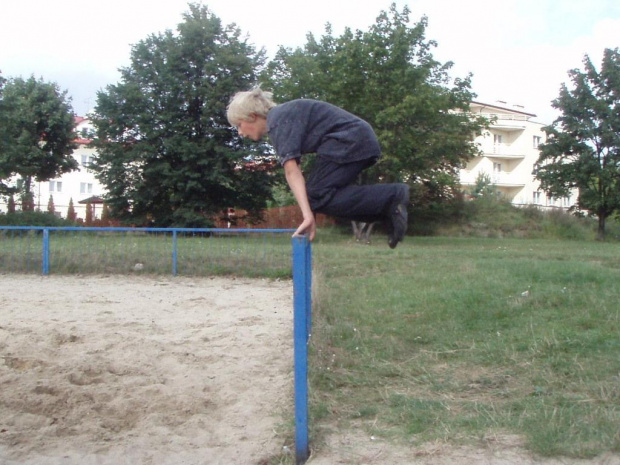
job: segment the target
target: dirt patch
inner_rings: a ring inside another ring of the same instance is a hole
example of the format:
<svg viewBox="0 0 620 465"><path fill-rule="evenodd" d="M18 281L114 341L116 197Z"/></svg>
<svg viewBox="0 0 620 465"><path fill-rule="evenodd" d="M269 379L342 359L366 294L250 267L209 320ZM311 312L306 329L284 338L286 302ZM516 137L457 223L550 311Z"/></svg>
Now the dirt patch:
<svg viewBox="0 0 620 465"><path fill-rule="evenodd" d="M311 465L472 465L620 465L620 456L616 454L605 454L594 459L584 460L563 457L555 458L542 458L533 456L521 446L519 439L514 437L503 437L489 438L484 447L478 448L443 444L395 445L378 438L354 431L347 431L327 437L326 443L320 446L307 463Z"/></svg>

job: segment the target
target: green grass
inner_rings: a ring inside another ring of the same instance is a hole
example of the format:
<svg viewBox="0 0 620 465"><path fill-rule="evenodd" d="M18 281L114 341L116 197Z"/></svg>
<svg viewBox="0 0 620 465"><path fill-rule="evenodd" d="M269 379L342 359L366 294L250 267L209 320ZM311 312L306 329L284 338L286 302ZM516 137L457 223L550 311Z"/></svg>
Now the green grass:
<svg viewBox="0 0 620 465"><path fill-rule="evenodd" d="M51 231L50 236L50 274L72 273L91 274L121 274L136 273L135 264L141 264L140 274L172 274L172 263L173 239L170 233L119 232ZM179 234L177 242L177 274L196 276L229 275L252 277L291 278L291 243L290 234L249 234L205 235ZM0 272L42 273L42 234L5 231L0 234Z"/></svg>
<svg viewBox="0 0 620 465"><path fill-rule="evenodd" d="M409 238L392 252L378 235L374 246L360 246L342 237L320 237L315 245L315 310L311 363L311 423L315 441L331 427L364 427L369 434L407 443L441 440L457 443L474 443L496 433L521 436L535 454L589 457L605 451L620 451L620 250L616 244L561 240L452 238Z"/></svg>

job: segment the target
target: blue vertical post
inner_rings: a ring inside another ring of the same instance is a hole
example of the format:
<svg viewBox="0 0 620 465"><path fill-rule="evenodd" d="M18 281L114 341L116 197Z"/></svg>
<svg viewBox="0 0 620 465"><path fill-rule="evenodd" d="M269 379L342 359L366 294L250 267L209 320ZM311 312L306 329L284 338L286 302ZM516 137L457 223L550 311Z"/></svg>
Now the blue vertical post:
<svg viewBox="0 0 620 465"><path fill-rule="evenodd" d="M43 229L43 239L42 262L42 275L49 275L50 264L49 260L50 258L49 235L49 229Z"/></svg>
<svg viewBox="0 0 620 465"><path fill-rule="evenodd" d="M295 413L295 435L296 461L297 465L305 463L309 457L308 422L308 350L309 324L311 309L311 300L309 267L308 263L311 252L310 242L304 237L293 237L293 276L294 298L294 367Z"/></svg>
<svg viewBox="0 0 620 465"><path fill-rule="evenodd" d="M307 326L307 333L306 331L307 341L310 338L312 329L312 249L309 242L305 248L306 255L305 258L305 265L306 269L305 280L306 304Z"/></svg>
<svg viewBox="0 0 620 465"><path fill-rule="evenodd" d="M178 268L178 256L177 247L178 243L177 236L177 231L175 230L173 231L172 242L172 272L173 276L177 276Z"/></svg>

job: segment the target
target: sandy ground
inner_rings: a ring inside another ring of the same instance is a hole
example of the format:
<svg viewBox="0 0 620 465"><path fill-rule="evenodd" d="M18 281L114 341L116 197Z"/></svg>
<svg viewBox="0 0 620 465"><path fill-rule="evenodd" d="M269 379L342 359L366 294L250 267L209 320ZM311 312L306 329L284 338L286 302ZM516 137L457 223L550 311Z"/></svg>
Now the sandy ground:
<svg viewBox="0 0 620 465"><path fill-rule="evenodd" d="M0 465L122 465L185 465L238 464L265 465L270 458L282 457L284 439L275 431L293 405L292 284L287 281L129 276L68 276L0 275ZM501 438L482 449L429 445L397 447L351 430L330 436L312 452L309 465L587 465L620 465L620 456L608 454L593 460L535 459L511 439Z"/></svg>
<svg viewBox="0 0 620 465"><path fill-rule="evenodd" d="M173 278L157 277L73 277L0 275L0 464L252 464L282 451L283 441L275 433L284 409L292 407L292 285L290 281Z"/></svg>

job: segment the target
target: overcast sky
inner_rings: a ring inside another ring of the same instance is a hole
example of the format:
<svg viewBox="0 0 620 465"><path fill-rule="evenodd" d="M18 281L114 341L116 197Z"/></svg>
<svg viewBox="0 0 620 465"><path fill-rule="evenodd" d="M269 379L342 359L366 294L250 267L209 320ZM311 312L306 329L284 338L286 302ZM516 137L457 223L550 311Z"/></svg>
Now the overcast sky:
<svg viewBox="0 0 620 465"><path fill-rule="evenodd" d="M396 0L397 7L410 6L412 24L423 15L428 16L427 38L439 42L434 54L440 62L454 61L452 77L461 77L473 72L473 89L479 100L489 103L501 100L524 106L526 111L537 114L540 122L551 123L557 115L550 102L557 97L561 83L569 83L567 70L582 67L582 60L586 53L599 68L604 48L620 48L620 0ZM21 0L3 3L0 17L0 71L4 77L35 77L58 83L62 90L67 90L77 114L83 115L95 106L97 91L119 81L118 68L129 66L131 46L153 34L175 29L189 7L187 0L106 0L77 2L65 0ZM393 0L266 0L251 2L247 0L202 0L226 24L235 23L257 48L264 47L272 57L280 44L289 47L303 46L310 31L319 39L328 22L332 24L334 36L340 35L345 27L367 31L382 10L388 10Z"/></svg>

